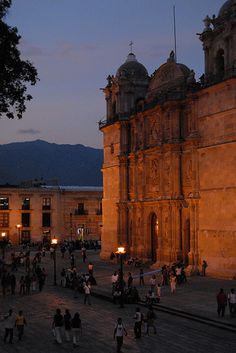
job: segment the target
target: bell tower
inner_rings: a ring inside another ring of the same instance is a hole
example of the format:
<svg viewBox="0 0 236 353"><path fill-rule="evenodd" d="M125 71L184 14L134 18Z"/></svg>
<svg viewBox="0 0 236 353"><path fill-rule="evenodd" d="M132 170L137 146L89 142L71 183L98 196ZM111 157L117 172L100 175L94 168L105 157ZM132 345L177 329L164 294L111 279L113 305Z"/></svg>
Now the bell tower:
<svg viewBox="0 0 236 353"><path fill-rule="evenodd" d="M227 0L220 9L217 18L214 14L212 18L208 16L203 20L204 24L204 30L200 35L200 39L203 43L203 47L205 55L205 67L204 84L210 84L215 83L225 79L227 79L236 75L236 0Z"/></svg>
<svg viewBox="0 0 236 353"><path fill-rule="evenodd" d="M103 132L104 148L104 161L102 170L103 174L103 221L101 258L109 258L111 250L116 251L117 247L120 243L124 246L127 244L128 224L128 210L127 206L128 192L128 170L129 132L130 116L139 110L144 99L148 88L149 78L147 70L142 64L138 62L134 54L130 52L125 62L120 66L115 75L109 75L107 79L107 85L103 90L106 101L106 120L99 123L99 129Z"/></svg>

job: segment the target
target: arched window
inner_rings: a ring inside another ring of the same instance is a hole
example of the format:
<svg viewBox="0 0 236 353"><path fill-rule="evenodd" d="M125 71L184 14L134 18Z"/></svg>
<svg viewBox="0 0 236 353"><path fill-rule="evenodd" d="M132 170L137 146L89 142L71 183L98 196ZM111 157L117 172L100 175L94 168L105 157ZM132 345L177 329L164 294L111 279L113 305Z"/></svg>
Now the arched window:
<svg viewBox="0 0 236 353"><path fill-rule="evenodd" d="M144 100L141 98L140 98L136 100L136 111L139 112L143 110L144 108Z"/></svg>
<svg viewBox="0 0 236 353"><path fill-rule="evenodd" d="M115 100L112 104L112 117L115 117L116 115L116 102Z"/></svg>
<svg viewBox="0 0 236 353"><path fill-rule="evenodd" d="M224 51L223 49L219 49L216 55L215 61L216 69L216 74L223 74L225 69L225 64Z"/></svg>

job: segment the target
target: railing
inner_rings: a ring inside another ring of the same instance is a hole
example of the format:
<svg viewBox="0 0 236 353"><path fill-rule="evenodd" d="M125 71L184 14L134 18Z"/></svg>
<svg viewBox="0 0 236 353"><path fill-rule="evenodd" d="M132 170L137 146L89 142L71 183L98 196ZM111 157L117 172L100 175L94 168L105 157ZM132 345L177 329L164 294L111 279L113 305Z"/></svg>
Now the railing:
<svg viewBox="0 0 236 353"><path fill-rule="evenodd" d="M232 69L223 71L216 74L210 74L205 77L204 74L202 77L200 81L202 87L205 87L210 86L228 79L232 78L236 78L236 68L234 68Z"/></svg>

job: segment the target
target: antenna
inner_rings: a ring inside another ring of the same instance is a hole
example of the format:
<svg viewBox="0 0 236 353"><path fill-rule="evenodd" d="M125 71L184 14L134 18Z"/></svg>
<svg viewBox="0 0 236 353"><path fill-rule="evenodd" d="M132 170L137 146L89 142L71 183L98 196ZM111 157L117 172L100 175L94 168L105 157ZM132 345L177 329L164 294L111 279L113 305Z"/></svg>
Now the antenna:
<svg viewBox="0 0 236 353"><path fill-rule="evenodd" d="M175 58L175 62L177 62L177 55L176 40L176 27L175 12L175 4L173 7L173 13L174 29L174 46Z"/></svg>

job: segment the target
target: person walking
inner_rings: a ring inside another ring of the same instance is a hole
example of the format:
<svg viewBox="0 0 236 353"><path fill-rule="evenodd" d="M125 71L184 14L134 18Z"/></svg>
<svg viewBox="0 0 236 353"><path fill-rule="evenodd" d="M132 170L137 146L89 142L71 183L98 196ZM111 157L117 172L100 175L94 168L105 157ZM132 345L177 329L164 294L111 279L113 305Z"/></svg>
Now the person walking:
<svg viewBox="0 0 236 353"><path fill-rule="evenodd" d="M114 329L114 335L113 333L114 339L115 340L116 338L117 348L117 353L121 353L121 349L123 344L123 339L124 335L127 336L127 332L122 322L122 318L119 317L117 320L117 322Z"/></svg>
<svg viewBox="0 0 236 353"><path fill-rule="evenodd" d="M92 262L89 262L88 267L88 272L91 277L93 277L93 270L94 266Z"/></svg>
<svg viewBox="0 0 236 353"><path fill-rule="evenodd" d="M235 317L236 313L236 297L235 290L233 287L228 295L228 301L229 305L230 317Z"/></svg>
<svg viewBox="0 0 236 353"><path fill-rule="evenodd" d="M137 306L136 311L134 317L135 322L134 326L134 330L135 338L140 338L141 336L142 317L142 315L140 311L140 308L138 307Z"/></svg>
<svg viewBox="0 0 236 353"><path fill-rule="evenodd" d="M133 282L133 278L131 272L129 272L128 277L128 282L127 280L128 288L130 288L131 287Z"/></svg>
<svg viewBox="0 0 236 353"><path fill-rule="evenodd" d="M154 311L153 312L153 307L151 306L149 306L149 309L147 313L146 318L147 325L145 335L149 335L149 329L152 327L154 331L154 334L158 333L157 332L156 327L154 323L154 321L156 317L156 315Z"/></svg>
<svg viewBox="0 0 236 353"><path fill-rule="evenodd" d="M203 260L202 265L202 276L204 276L205 278L206 274L206 269L208 266L208 265L206 261L207 260Z"/></svg>
<svg viewBox="0 0 236 353"><path fill-rule="evenodd" d="M14 295L15 295L16 282L16 278L14 274L12 273L10 277L11 294Z"/></svg>
<svg viewBox="0 0 236 353"><path fill-rule="evenodd" d="M225 293L224 292L223 288L222 287L217 295L217 306L218 304L217 310L218 316L224 317L226 305L227 305L227 297Z"/></svg>
<svg viewBox="0 0 236 353"><path fill-rule="evenodd" d="M26 320L23 314L23 312L21 309L16 317L15 322L15 326L17 327L18 335L18 340L21 341L24 333L24 327L26 324Z"/></svg>
<svg viewBox="0 0 236 353"><path fill-rule="evenodd" d="M87 282L85 282L84 287L84 294L85 292L84 299L84 304L86 304L88 302L89 305L91 305L91 287L90 282L85 283Z"/></svg>
<svg viewBox="0 0 236 353"><path fill-rule="evenodd" d="M65 268L62 268L61 275L61 285L64 289L66 286L66 272Z"/></svg>
<svg viewBox="0 0 236 353"><path fill-rule="evenodd" d="M83 245L82 250L82 255L83 263L87 262L86 261L87 256L86 253L86 249Z"/></svg>
<svg viewBox="0 0 236 353"><path fill-rule="evenodd" d="M80 332L82 332L82 326L80 316L78 312L76 312L71 322L72 330L73 342L73 346L74 348L78 346L79 336Z"/></svg>
<svg viewBox="0 0 236 353"><path fill-rule="evenodd" d="M29 295L30 294L31 282L31 278L29 272L25 277L25 281L26 295Z"/></svg>
<svg viewBox="0 0 236 353"><path fill-rule="evenodd" d="M4 340L4 344L7 340L7 339L9 335L9 343L12 344L13 342L13 331L15 324L15 319L13 315L13 310L11 309L10 308L8 314L4 316L4 325L5 329Z"/></svg>
<svg viewBox="0 0 236 353"><path fill-rule="evenodd" d="M153 293L156 286L156 277L154 273L150 279L149 284L150 282L150 289Z"/></svg>
<svg viewBox="0 0 236 353"><path fill-rule="evenodd" d="M20 295L25 295L25 277L23 276L22 275L19 282L20 286Z"/></svg>
<svg viewBox="0 0 236 353"><path fill-rule="evenodd" d="M140 286L144 286L145 285L144 282L144 272L142 268L141 267L139 274L139 282Z"/></svg>
<svg viewBox="0 0 236 353"><path fill-rule="evenodd" d="M161 283L158 283L156 289L156 293L157 297L155 298L157 298L157 302L159 303L161 299Z"/></svg>
<svg viewBox="0 0 236 353"><path fill-rule="evenodd" d="M176 276L173 274L170 275L170 281L169 279L170 284L171 292L173 295L176 291Z"/></svg>
<svg viewBox="0 0 236 353"><path fill-rule="evenodd" d="M69 309L67 309L65 310L64 319L64 323L65 333L66 341L69 342L70 342L71 336L71 321L72 319Z"/></svg>
<svg viewBox="0 0 236 353"><path fill-rule="evenodd" d="M36 290L37 282L37 278L35 274L33 274L31 280L32 287L32 291L35 292Z"/></svg>
<svg viewBox="0 0 236 353"><path fill-rule="evenodd" d="M55 331L55 338L57 343L61 344L62 342L62 336L61 329L63 325L63 317L61 313L61 311L58 307L58 309L56 309L56 314L54 316L53 320L52 327Z"/></svg>

